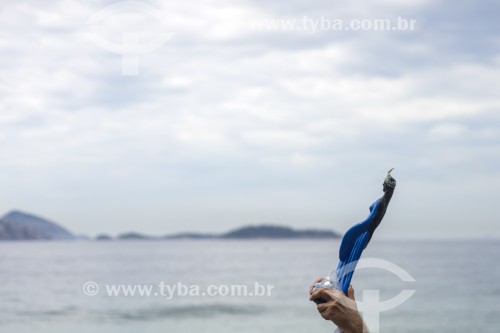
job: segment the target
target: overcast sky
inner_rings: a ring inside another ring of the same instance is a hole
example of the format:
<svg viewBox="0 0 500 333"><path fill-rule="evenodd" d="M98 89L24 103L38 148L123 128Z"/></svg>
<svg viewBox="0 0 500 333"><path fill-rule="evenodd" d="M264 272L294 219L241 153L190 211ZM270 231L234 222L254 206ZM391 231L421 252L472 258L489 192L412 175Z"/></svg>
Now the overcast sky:
<svg viewBox="0 0 500 333"><path fill-rule="evenodd" d="M498 1L361 1L291 0L287 1L239 0L142 1L144 12L129 2L126 10L103 9L117 1L11 1L0 3L0 214L14 208L41 215L60 223L75 233L89 234L137 231L156 235L182 231L223 231L247 224L272 223L311 228L331 228L341 232L367 216L369 205L382 194L381 182L391 166L399 185L377 237L500 237L500 30ZM257 27L264 19L322 20L390 19L394 22L399 17L416 20L414 31L332 31ZM122 75L122 57L96 44L96 37L120 45L123 35L136 33L141 45L169 35L158 47L138 56L138 75Z"/></svg>

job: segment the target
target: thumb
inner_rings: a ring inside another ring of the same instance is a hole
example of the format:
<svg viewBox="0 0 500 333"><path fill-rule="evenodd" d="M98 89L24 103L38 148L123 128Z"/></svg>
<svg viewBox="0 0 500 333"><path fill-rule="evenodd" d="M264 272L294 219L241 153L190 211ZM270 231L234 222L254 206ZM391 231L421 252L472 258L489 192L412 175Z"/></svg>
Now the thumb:
<svg viewBox="0 0 500 333"><path fill-rule="evenodd" d="M354 290L351 284L348 289L348 293L347 294L348 298L349 298L353 300L355 300L355 295Z"/></svg>

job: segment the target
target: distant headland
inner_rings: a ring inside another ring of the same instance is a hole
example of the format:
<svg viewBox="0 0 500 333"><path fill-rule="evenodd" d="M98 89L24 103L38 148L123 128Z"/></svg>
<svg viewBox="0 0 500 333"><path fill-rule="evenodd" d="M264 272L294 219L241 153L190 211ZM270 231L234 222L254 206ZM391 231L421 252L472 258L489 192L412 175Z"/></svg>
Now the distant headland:
<svg viewBox="0 0 500 333"><path fill-rule="evenodd" d="M308 229L300 230L285 226L263 224L265 225L246 226L224 233L219 234L190 232L173 234L162 236L150 236L135 232L130 232L121 234L116 237L105 234L101 234L93 239L99 241L122 240L155 240L202 239L277 239L338 238L342 235L330 230ZM61 226L54 222L32 214L14 210L6 214L0 218L0 241L5 240L73 240L82 239L91 240L91 237L81 236L77 236Z"/></svg>

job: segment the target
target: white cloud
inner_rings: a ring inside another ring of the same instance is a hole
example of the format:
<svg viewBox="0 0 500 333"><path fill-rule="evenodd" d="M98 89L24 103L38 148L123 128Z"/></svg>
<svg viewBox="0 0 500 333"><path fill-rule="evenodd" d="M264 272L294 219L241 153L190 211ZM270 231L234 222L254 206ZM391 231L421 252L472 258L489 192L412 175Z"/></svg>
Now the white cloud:
<svg viewBox="0 0 500 333"><path fill-rule="evenodd" d="M116 232L137 227L135 218L142 206L152 221L144 221L144 230L157 233L177 230L175 225L156 225L153 217L168 215L184 221L187 229L203 228L199 221L214 213L220 230L237 224L238 213L249 212L255 221L275 215L277 223L329 227L337 215L351 217L361 199L369 201L379 194L379 174L395 165L404 183L410 183L411 198L417 200L431 190L447 194L459 203L470 199L451 192L462 184L463 176L477 177L482 184L498 182L499 118L496 111L500 103L496 87L500 60L484 45L484 52L476 48L473 55L450 43L445 54L438 46L447 33L441 22L424 20L415 33L367 32L354 33L326 32L315 34L251 30L250 19L310 15L346 18L363 16L380 18L409 13L421 18L425 5L441 16L444 9L428 2L402 5L382 0L382 4L338 3L334 11L327 2L318 1L306 9L301 1L284 4L249 2L232 2L223 7L204 2L151 3L166 17L162 25L135 13L120 13L97 27L87 27L84 22L101 7L96 3L60 1L47 6L33 2L4 4L1 23L0 140L2 144L0 178L5 187L17 189L0 193L5 205L38 211L59 221L73 221L72 229L95 233L115 208L119 223L109 222L108 230ZM104 51L85 37L89 30L119 42L122 31L141 31L145 39L155 36L158 26L167 27L175 36L159 49L139 57L140 76L121 77L121 56ZM478 202L474 203L484 208L484 214L475 218L487 228L495 211ZM445 210L435 217L425 207L412 219L445 220ZM458 223L473 218L472 212L450 213ZM253 207L234 208L234 196L241 196ZM184 209L208 200L210 204L198 213ZM499 196L496 188L485 185L483 197ZM288 212L281 198L289 190L292 207ZM349 201L332 209L331 201ZM83 200L88 213L79 218ZM314 206L316 220L306 219ZM352 192L352 197L345 197L339 187ZM43 201L36 194L51 191ZM464 184L466 192L473 189L473 182ZM305 196L315 202L301 205ZM372 179L373 191L365 191ZM470 230L481 236L487 232ZM338 228L348 227L350 220Z"/></svg>

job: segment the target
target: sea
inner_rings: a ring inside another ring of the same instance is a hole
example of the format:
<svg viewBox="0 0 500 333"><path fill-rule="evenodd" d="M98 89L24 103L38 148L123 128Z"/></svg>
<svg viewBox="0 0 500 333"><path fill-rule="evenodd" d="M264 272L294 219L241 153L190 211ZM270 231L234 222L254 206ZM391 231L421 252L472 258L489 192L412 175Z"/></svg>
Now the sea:
<svg viewBox="0 0 500 333"><path fill-rule="evenodd" d="M309 287L313 280L330 272L337 265L339 240L255 240L71 241L0 242L0 332L79 333L177 332L181 333L202 332L282 332L293 333L334 332L334 325L320 317L314 303L309 301ZM375 293L378 299L370 304L381 309L374 320L370 314L370 332L483 332L500 333L500 240L385 240L373 239L363 255L364 265L355 272L352 283L358 301L364 307ZM402 301L397 296L409 290L410 296Z"/></svg>

